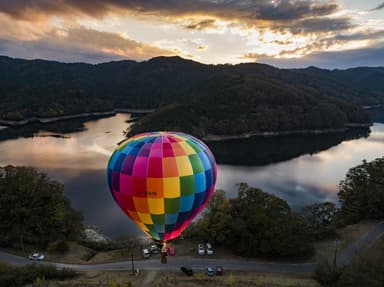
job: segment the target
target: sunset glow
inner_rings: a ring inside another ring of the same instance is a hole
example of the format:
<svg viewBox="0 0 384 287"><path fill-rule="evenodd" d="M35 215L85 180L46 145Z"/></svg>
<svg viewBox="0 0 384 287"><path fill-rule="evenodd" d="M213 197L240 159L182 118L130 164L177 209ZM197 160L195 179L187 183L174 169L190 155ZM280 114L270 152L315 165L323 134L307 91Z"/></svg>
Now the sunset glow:
<svg viewBox="0 0 384 287"><path fill-rule="evenodd" d="M284 67L298 67L310 65L329 66L328 58L333 57L335 67L343 67L354 66L356 62L366 65L383 65L384 29L384 12L382 0L359 1L355 0L308 0L252 1L248 0L232 1L195 0L191 1L122 1L116 0L87 2L83 1L25 1L17 0L0 2L0 54L13 57L30 58L40 58L70 62L78 61L94 63L121 59L146 60L152 57L176 55L205 63L215 64L248 62L257 61ZM334 56L339 53L344 53L340 59Z"/></svg>

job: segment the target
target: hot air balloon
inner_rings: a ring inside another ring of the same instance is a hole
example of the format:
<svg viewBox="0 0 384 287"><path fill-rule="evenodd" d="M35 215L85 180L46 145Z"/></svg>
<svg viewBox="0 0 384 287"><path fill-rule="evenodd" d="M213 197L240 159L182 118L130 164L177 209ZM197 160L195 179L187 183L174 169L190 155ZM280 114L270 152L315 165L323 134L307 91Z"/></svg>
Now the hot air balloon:
<svg viewBox="0 0 384 287"><path fill-rule="evenodd" d="M215 159L206 145L191 135L177 132L148 132L133 136L121 143L109 159L107 175L109 187L113 197L124 213L136 223L149 237L158 242L164 243L177 237L200 212L213 194L217 173Z"/></svg>

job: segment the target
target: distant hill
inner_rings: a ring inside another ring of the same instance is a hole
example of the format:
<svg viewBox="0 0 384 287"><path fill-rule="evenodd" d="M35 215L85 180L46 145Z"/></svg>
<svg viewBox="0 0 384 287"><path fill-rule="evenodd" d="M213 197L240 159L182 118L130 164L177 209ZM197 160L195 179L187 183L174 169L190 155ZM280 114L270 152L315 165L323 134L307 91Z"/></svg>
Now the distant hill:
<svg viewBox="0 0 384 287"><path fill-rule="evenodd" d="M63 63L41 60L23 60L0 56L0 119L17 120L35 116L48 117L94 111L106 111L115 108L158 108L167 110L159 118L170 117L174 113L186 110L185 117L200 123L192 129L211 130L201 126L200 121L205 120L218 122L214 129L222 129L227 132L228 125L222 125L224 119L236 118L236 125L241 131L252 129L263 117L268 124L258 129L263 129L312 128L339 127L348 122L364 122L369 121L366 114L358 106L384 103L384 68L359 68L344 70L325 70L312 67L305 69L280 69L267 65L254 63L234 65L206 65L177 57L158 57L144 62L126 61L118 61L94 65L82 63ZM313 120L313 126L307 123ZM178 127L184 126L181 122Z"/></svg>
<svg viewBox="0 0 384 287"><path fill-rule="evenodd" d="M341 129L350 124L369 123L370 119L368 113L358 105L338 98L325 95L320 91L310 87L287 83L266 77L262 75L251 74L243 76L221 76L211 79L196 87L191 93L191 97L182 101L165 106L137 122L131 130L130 134L154 130L172 130L188 132L201 137L211 134L220 135L234 135L251 133L326 130Z"/></svg>

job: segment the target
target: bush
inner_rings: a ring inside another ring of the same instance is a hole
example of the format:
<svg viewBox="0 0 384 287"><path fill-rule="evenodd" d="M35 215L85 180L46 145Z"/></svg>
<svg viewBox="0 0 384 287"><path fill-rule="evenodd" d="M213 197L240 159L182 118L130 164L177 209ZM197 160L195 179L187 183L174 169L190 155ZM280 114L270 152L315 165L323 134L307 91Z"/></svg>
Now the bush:
<svg viewBox="0 0 384 287"><path fill-rule="evenodd" d="M318 264L316 269L315 272L315 279L320 283L323 285L328 286L332 286L336 284L340 277L343 271L339 268L335 268L332 266L330 264L327 260L324 260L324 261Z"/></svg>
<svg viewBox="0 0 384 287"><path fill-rule="evenodd" d="M356 286L373 287L380 287L384 286L384 271L383 258L371 258L360 258L347 267L343 271L338 281L337 286L340 287Z"/></svg>
<svg viewBox="0 0 384 287"><path fill-rule="evenodd" d="M82 245L95 251L109 251L118 249L122 249L122 247L120 244L110 241L104 242L86 241L81 241L81 245Z"/></svg>
<svg viewBox="0 0 384 287"><path fill-rule="evenodd" d="M59 254L64 254L68 252L69 248L68 242L61 240L49 244L47 250L47 251L52 252L61 253Z"/></svg>
<svg viewBox="0 0 384 287"><path fill-rule="evenodd" d="M16 267L3 264L0 267L0 287L16 287L23 286L35 282L37 278L41 279L44 278L50 280L50 279L63 280L72 278L76 277L78 273L76 271L69 269L59 269L52 265L29 265L21 267Z"/></svg>

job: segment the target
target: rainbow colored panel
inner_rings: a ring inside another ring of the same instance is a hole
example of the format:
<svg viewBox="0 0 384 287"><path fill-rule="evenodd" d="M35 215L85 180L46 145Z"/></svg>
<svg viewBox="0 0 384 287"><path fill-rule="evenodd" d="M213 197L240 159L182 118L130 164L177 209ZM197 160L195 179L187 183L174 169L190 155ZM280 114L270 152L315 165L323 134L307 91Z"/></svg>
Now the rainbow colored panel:
<svg viewBox="0 0 384 287"><path fill-rule="evenodd" d="M121 143L109 159L107 175L109 187L115 200L123 211L149 236L156 240L164 242L178 237L193 219L203 208L213 194L217 175L217 170L214 157L208 148L204 143L190 135L176 132L151 132L136 135Z"/></svg>

